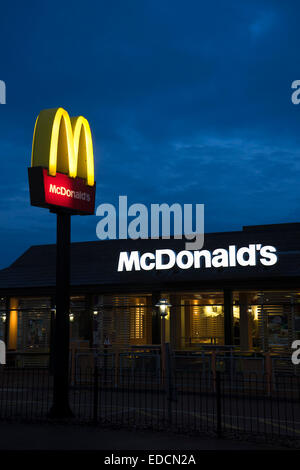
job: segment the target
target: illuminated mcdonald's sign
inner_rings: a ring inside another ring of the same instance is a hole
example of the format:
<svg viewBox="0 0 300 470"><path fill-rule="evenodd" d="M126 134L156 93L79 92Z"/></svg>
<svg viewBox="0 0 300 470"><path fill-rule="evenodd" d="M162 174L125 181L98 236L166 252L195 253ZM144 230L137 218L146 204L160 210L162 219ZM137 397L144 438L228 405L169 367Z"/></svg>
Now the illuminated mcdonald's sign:
<svg viewBox="0 0 300 470"><path fill-rule="evenodd" d="M31 164L29 170L29 178L31 201L32 205L48 208L52 210L63 208L73 214L89 214L94 213L95 197L94 162L92 136L88 121L82 116L72 117L62 108L42 110L36 121L33 138Z"/></svg>

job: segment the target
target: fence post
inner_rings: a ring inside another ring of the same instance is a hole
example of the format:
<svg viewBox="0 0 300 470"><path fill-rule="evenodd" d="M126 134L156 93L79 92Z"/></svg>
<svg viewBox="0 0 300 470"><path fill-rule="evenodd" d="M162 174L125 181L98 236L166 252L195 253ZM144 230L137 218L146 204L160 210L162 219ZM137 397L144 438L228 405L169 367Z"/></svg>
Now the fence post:
<svg viewBox="0 0 300 470"><path fill-rule="evenodd" d="M265 355L265 369L267 384L267 395L270 396L272 391L272 361L270 352L266 352Z"/></svg>
<svg viewBox="0 0 300 470"><path fill-rule="evenodd" d="M115 361L114 365L115 373L115 384L114 382L115 387L118 387L119 383L119 355L120 353L119 348L117 345L115 352Z"/></svg>
<svg viewBox="0 0 300 470"><path fill-rule="evenodd" d="M215 387L216 375L216 351L213 350L211 354L211 372L212 370L213 381L214 391L216 391Z"/></svg>
<svg viewBox="0 0 300 470"><path fill-rule="evenodd" d="M165 385L166 373L166 343L162 343L161 346L161 383L163 385Z"/></svg>
<svg viewBox="0 0 300 470"><path fill-rule="evenodd" d="M97 424L98 420L98 405L99 395L98 370L97 364L95 364L94 371L93 393L93 423L96 424Z"/></svg>
<svg viewBox="0 0 300 470"><path fill-rule="evenodd" d="M71 343L70 351L71 361L71 385L73 386L75 383L75 375L76 369L75 365L76 355L76 345Z"/></svg>
<svg viewBox="0 0 300 470"><path fill-rule="evenodd" d="M216 376L215 374L216 380L216 398L217 418L217 437L220 438L222 434L222 418L221 399L221 374L219 370L216 370Z"/></svg>
<svg viewBox="0 0 300 470"><path fill-rule="evenodd" d="M106 384L107 376L107 368L108 352L108 345L105 341L104 346L104 348L103 352L104 356L103 360L104 372L104 381Z"/></svg>
<svg viewBox="0 0 300 470"><path fill-rule="evenodd" d="M165 343L165 382L166 394L168 410L168 423L171 424L172 422L172 403L174 390L173 389L173 376L172 378L173 372L171 356L170 345L169 343Z"/></svg>

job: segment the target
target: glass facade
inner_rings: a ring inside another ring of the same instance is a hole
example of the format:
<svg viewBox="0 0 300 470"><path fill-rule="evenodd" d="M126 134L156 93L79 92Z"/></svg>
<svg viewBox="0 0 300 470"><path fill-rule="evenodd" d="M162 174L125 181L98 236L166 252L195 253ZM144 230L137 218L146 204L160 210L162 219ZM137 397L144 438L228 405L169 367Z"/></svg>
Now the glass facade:
<svg viewBox="0 0 300 470"><path fill-rule="evenodd" d="M90 327L90 314L86 300L86 296L72 296L70 299L70 311L69 315L70 325L70 341L88 341L90 337L89 331Z"/></svg>
<svg viewBox="0 0 300 470"><path fill-rule="evenodd" d="M239 311L243 313L240 326L241 334L247 335L248 349L253 349L263 351L275 351L286 350L290 348L292 342L300 337L300 326L299 322L300 308L300 292L286 291L256 291L252 292L234 292L234 303L238 305Z"/></svg>
<svg viewBox="0 0 300 470"><path fill-rule="evenodd" d="M162 322L152 293L145 294L86 296L72 296L70 303L70 340L72 345L84 344L86 348L102 349L109 346L119 348L144 345L159 344L161 340ZM290 350L292 341L300 338L300 292L290 291L232 291L231 322L232 333L230 346L241 351L281 352ZM224 295L223 291L207 292L186 292L163 292L159 294L160 298L166 298L171 305L165 320L165 340L171 343L174 350L185 350L225 346L225 322ZM0 339L4 339L6 326L9 331L8 349L24 352L49 353L52 337L52 327L55 314L51 310L51 297L38 298L22 297L10 299L10 316L6 310L7 300L1 299Z"/></svg>
<svg viewBox="0 0 300 470"><path fill-rule="evenodd" d="M176 323L175 328L171 326L172 336L177 336L177 338L169 338L176 348L182 349L196 347L201 344L206 345L220 345L224 344L224 304L222 292L193 292L189 293L182 292L174 294L163 294L169 299L172 306L170 312L169 323Z"/></svg>
<svg viewBox="0 0 300 470"><path fill-rule="evenodd" d="M18 300L17 313L18 311L17 320L17 349L25 351L49 352L50 344L50 314L51 302L50 298L20 298Z"/></svg>
<svg viewBox="0 0 300 470"><path fill-rule="evenodd" d="M97 314L94 319L94 325L96 322L96 335L94 335L94 343L98 345L111 345L113 344L118 346L136 344L136 345L151 344L152 340L152 320L151 295L144 295L140 296L132 295L127 296L121 295L114 295L112 296L102 296L97 307Z"/></svg>

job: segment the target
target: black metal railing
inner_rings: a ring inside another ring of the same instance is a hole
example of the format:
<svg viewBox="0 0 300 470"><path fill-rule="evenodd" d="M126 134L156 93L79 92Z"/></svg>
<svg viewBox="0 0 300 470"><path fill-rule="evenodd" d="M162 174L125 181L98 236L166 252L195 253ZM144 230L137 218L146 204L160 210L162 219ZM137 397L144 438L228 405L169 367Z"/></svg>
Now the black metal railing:
<svg viewBox="0 0 300 470"><path fill-rule="evenodd" d="M219 435L241 435L283 438L296 441L300 439L300 377L293 375L281 375L273 376L254 373L230 375L230 373L218 370L213 374L193 369L177 370L168 369L157 376L153 375L153 370L124 368L120 369L95 367L78 373L75 380L70 385L70 403L75 419L86 422L110 425L195 432L211 432ZM0 419L47 419L52 402L52 377L48 370L1 367L0 372Z"/></svg>
<svg viewBox="0 0 300 470"><path fill-rule="evenodd" d="M46 417L52 400L52 378L49 374L48 370L32 368L11 368L0 366L0 418L16 418L29 419L42 418Z"/></svg>

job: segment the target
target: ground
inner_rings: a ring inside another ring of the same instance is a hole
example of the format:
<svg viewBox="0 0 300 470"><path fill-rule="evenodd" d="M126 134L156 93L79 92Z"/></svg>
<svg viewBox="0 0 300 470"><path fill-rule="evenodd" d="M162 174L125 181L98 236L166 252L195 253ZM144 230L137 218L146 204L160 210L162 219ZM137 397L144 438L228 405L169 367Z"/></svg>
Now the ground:
<svg viewBox="0 0 300 470"><path fill-rule="evenodd" d="M0 450L166 450L170 451L183 450L272 450L285 449L277 444L268 444L226 439L218 439L214 437L178 435L164 432L140 431L121 429L110 429L85 425L48 423L22 423L0 422Z"/></svg>

